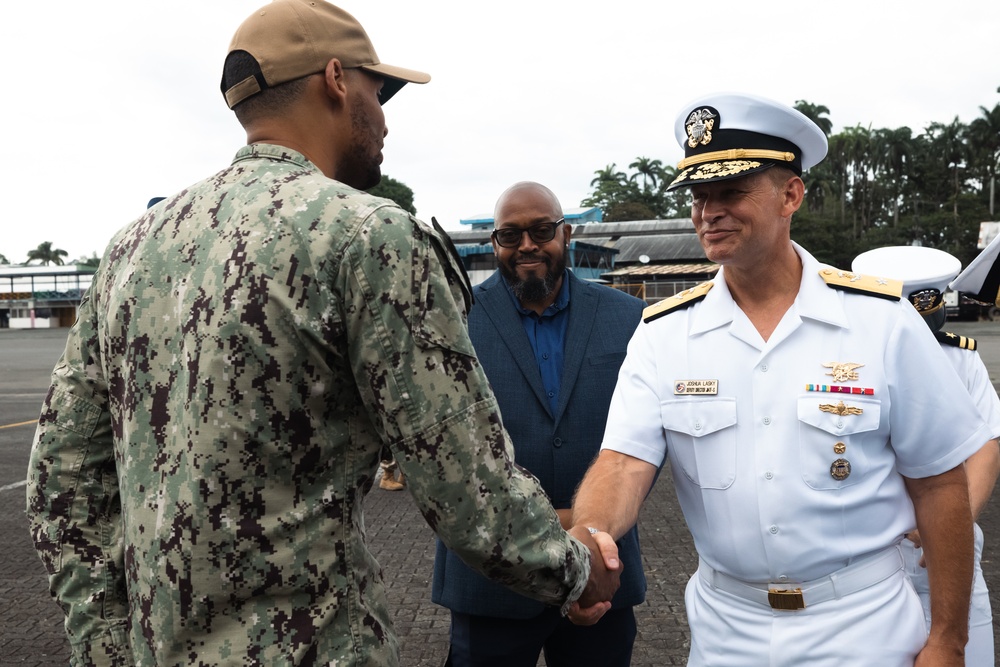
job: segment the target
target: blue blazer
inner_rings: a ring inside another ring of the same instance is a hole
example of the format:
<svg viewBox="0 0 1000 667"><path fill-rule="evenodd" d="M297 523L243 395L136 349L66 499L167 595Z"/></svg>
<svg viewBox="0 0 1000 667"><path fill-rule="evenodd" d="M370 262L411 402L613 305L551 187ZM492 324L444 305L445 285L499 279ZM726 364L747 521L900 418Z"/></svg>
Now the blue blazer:
<svg viewBox="0 0 1000 667"><path fill-rule="evenodd" d="M516 462L536 475L556 509L570 508L577 487L600 448L610 402L630 338L640 321L645 302L613 288L581 280L567 270L570 299L558 409L552 414L532 348L512 299L498 272L473 289L474 303L469 314L469 333L480 361L496 395L505 426L513 440ZM431 600L458 613L521 619L535 617L544 610L544 604L513 592L470 569L438 540ZM644 600L646 585L640 554L637 529L633 527L618 543L624 569L620 588L612 601L615 609L637 605Z"/></svg>

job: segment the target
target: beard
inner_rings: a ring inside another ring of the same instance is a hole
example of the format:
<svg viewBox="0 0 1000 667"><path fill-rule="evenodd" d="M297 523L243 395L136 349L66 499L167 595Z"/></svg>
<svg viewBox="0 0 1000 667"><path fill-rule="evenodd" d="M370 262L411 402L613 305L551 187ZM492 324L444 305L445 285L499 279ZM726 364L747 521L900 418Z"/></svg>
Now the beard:
<svg viewBox="0 0 1000 667"><path fill-rule="evenodd" d="M350 181L343 181L359 190L367 190L377 185L381 179L381 169L378 157L380 150L378 146L378 136L373 127L360 100L355 100L351 108L352 142L347 153L346 164L350 165Z"/></svg>
<svg viewBox="0 0 1000 667"><path fill-rule="evenodd" d="M543 256L532 256L533 259L538 259L546 264L546 272L542 277L532 274L523 280L517 275L515 262L516 258L511 258L508 263L500 263L498 267L502 276L506 279L518 301L524 304L538 304L547 300L554 292L559 279L565 271L565 260L562 256L556 260Z"/></svg>

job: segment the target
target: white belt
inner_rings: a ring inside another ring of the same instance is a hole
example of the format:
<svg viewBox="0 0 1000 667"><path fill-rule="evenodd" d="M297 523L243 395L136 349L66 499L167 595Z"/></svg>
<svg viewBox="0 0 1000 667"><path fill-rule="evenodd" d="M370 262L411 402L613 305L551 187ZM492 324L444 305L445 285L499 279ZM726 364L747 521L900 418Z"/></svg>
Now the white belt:
<svg viewBox="0 0 1000 667"><path fill-rule="evenodd" d="M718 571L699 559L698 574L705 583L712 587L773 609L790 611L800 609L834 599L838 599L872 586L888 578L903 568L903 558L898 545L893 546L845 567L823 578L800 584L772 584L747 582Z"/></svg>

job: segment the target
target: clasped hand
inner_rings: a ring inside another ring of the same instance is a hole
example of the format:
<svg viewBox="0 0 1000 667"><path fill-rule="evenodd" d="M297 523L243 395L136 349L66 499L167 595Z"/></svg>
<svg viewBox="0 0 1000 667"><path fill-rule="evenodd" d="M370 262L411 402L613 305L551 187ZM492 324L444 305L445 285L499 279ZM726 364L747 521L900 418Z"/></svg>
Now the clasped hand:
<svg viewBox="0 0 1000 667"><path fill-rule="evenodd" d="M575 526L568 531L591 550L591 570L587 585L579 599L571 605L567 615L570 621L578 625L593 625L611 608L611 599L619 587L622 568L617 546L611 535L604 532L590 533L588 529L582 526Z"/></svg>

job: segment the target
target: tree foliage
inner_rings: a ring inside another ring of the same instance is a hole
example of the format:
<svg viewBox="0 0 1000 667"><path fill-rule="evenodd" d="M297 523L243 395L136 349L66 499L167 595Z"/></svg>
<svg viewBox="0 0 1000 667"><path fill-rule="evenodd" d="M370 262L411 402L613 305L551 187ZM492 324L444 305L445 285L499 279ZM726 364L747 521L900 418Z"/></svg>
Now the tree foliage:
<svg viewBox="0 0 1000 667"><path fill-rule="evenodd" d="M592 193L580 203L582 207L596 206L602 208L604 220L608 222L686 217L691 214L686 192L666 192L667 188L677 173L673 167L664 165L660 160L638 156L628 167L630 174L619 170L614 162L595 172L595 177L591 182Z"/></svg>
<svg viewBox="0 0 1000 667"><path fill-rule="evenodd" d="M794 107L815 122L828 135L829 147L827 158L804 174L806 201L792 221L792 236L822 261L847 268L855 256L868 249L889 245L918 244L938 248L955 255L966 265L976 256L979 223L1000 217L1000 184L996 183L1000 166L1000 104L979 108L980 115L967 124L956 117L946 122L933 122L918 132L908 127L878 128L856 124L833 134L829 107L799 99ZM629 172L619 170L614 163L596 171L590 194L580 205L602 207L606 221L689 217L690 207L686 188L669 194L665 190L677 171L655 159L640 157L628 166Z"/></svg>
<svg viewBox="0 0 1000 667"><path fill-rule="evenodd" d="M90 257L83 256L73 261L73 264L80 266L94 267L95 268L100 265L100 258L95 251Z"/></svg>
<svg viewBox="0 0 1000 667"><path fill-rule="evenodd" d="M10 261L2 254L0 254L0 265L9 265Z"/></svg>
<svg viewBox="0 0 1000 667"><path fill-rule="evenodd" d="M416 214L416 210L413 204L414 196L413 190L403 183L392 178L386 175L382 175L381 181L375 186L366 191L371 194L380 197L390 199L405 210L414 215Z"/></svg>
<svg viewBox="0 0 1000 667"><path fill-rule="evenodd" d="M64 258L68 256L67 251L53 247L53 242L46 241L39 244L37 248L29 251L27 255L27 265L36 260L42 265L46 266L50 264L60 265L64 265Z"/></svg>

